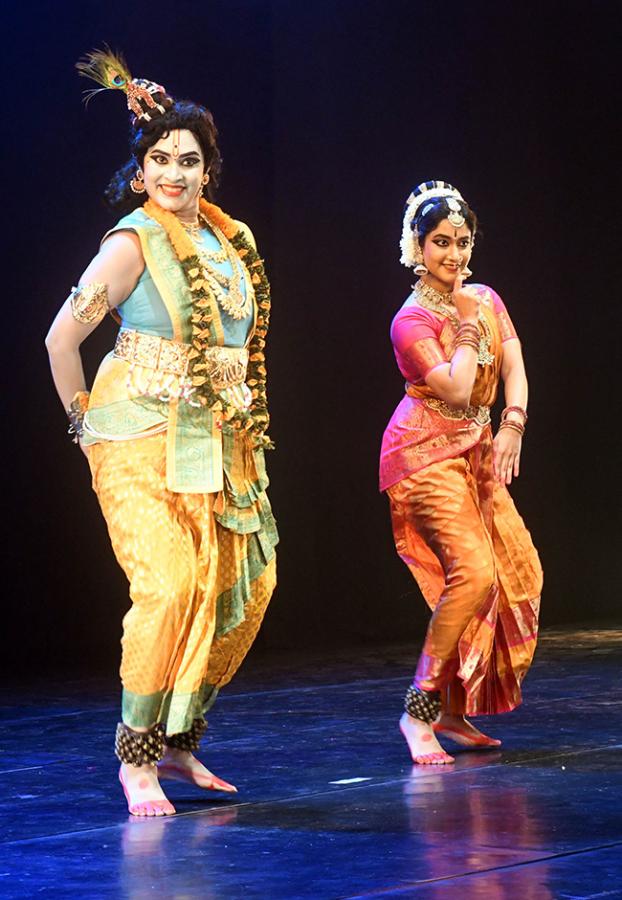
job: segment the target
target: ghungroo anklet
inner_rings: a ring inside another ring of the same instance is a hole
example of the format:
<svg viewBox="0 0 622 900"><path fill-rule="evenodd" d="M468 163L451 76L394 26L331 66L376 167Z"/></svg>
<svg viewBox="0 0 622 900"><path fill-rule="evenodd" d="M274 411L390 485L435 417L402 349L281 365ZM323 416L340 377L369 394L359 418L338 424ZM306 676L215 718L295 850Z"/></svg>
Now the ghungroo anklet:
<svg viewBox="0 0 622 900"><path fill-rule="evenodd" d="M163 726L159 723L146 732L136 732L120 721L117 726L115 741L115 754L122 763L138 767L146 764L155 765L164 756Z"/></svg>
<svg viewBox="0 0 622 900"><path fill-rule="evenodd" d="M184 751L191 752L195 752L199 747L201 738L207 729L207 723L202 717L194 720L190 730L172 735L165 736L164 741L167 746Z"/></svg>
<svg viewBox="0 0 622 900"><path fill-rule="evenodd" d="M431 725L438 717L441 710L441 703L440 692L436 691L424 691L418 688L413 684L408 689L405 696L404 705L406 712L415 719L419 720Z"/></svg>

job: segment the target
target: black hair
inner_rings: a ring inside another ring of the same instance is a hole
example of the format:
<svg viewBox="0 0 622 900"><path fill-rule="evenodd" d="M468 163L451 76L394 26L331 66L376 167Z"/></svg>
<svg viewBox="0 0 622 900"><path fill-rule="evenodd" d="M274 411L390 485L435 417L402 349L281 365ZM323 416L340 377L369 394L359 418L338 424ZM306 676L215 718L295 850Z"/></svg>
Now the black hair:
<svg viewBox="0 0 622 900"><path fill-rule="evenodd" d="M435 197L423 202L419 208L412 223L413 231L416 227L420 246L423 246L426 236L434 230L443 220L448 218L451 212L458 212L458 210L452 210L448 203L448 199L453 204L459 204L461 214L464 218L473 238L474 238L478 228L478 221L475 213L464 200L456 198ZM455 190L451 184L440 181L430 181L418 185L413 192L413 196L416 197L430 190L439 189Z"/></svg>
<svg viewBox="0 0 622 900"><path fill-rule="evenodd" d="M435 198L428 203L424 203L422 209L425 213L420 212L415 218L413 225L417 230L420 245L423 246L426 236L438 226L440 222L448 218L449 214L459 210L452 210L447 204L445 198ZM455 201L460 205L460 212L464 219L474 239L477 229L477 217L473 210L462 200Z"/></svg>
<svg viewBox="0 0 622 900"><path fill-rule="evenodd" d="M104 195L108 206L118 212L128 212L142 205L145 199L145 194L135 194L130 187L130 182L135 177L137 168L143 168L146 151L174 129L189 130L194 134L201 148L204 159L205 171L209 172L210 180L205 190L206 197L211 200L215 189L218 185L222 162L217 142L218 134L211 112L207 108L189 101L182 100L173 102L166 112L150 121L141 122L130 131L130 149L133 157L112 176Z"/></svg>

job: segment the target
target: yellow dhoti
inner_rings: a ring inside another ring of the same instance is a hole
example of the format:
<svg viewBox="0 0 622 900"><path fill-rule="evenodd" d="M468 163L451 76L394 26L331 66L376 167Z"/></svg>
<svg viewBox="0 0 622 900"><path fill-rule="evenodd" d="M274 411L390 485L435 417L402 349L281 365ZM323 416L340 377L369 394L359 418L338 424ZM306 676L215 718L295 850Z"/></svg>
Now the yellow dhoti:
<svg viewBox="0 0 622 900"><path fill-rule="evenodd" d="M214 700L219 689L233 677L255 638L276 581L274 549L276 534L266 495L260 493L255 504L260 528L250 533L239 533L219 525L215 515L223 498L214 493L178 494L166 489L166 433L138 439L95 444L88 450L94 486L105 518L116 557L129 579L132 604L123 621L121 676L123 687L123 722L131 728L146 727L162 721L169 735L189 730L195 718L200 718Z"/></svg>

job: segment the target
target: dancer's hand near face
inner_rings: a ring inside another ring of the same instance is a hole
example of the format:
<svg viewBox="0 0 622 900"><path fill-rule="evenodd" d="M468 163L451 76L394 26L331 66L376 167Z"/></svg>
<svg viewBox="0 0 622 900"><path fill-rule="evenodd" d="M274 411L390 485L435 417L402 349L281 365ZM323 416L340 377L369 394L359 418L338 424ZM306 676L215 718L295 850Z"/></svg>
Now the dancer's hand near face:
<svg viewBox="0 0 622 900"><path fill-rule="evenodd" d="M453 289L453 300L457 310L458 318L461 323L470 323L477 324L480 307L480 298L477 289L472 287L462 285L465 277L462 271L456 278Z"/></svg>

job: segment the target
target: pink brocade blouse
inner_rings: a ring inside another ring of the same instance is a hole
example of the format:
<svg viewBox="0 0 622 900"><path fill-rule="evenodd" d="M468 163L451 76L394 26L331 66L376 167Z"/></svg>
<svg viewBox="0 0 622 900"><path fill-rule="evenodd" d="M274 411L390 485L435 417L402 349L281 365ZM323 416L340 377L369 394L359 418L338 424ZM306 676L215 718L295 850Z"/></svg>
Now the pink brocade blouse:
<svg viewBox="0 0 622 900"><path fill-rule="evenodd" d="M471 397L468 417L460 410L451 410L442 404L425 382L426 376L435 368L451 360L456 329L446 316L408 300L392 321L391 337L398 366L406 381L406 394L397 407L383 435L380 462L380 490L384 491L404 478L435 462L461 455L480 441L484 434L490 435L490 426L484 421L486 408L494 404L501 368L504 341L518 338L504 303L496 292L484 285L470 285L480 291L481 307L489 329L494 360L490 365L479 365ZM476 407L483 407L481 413L475 417Z"/></svg>

